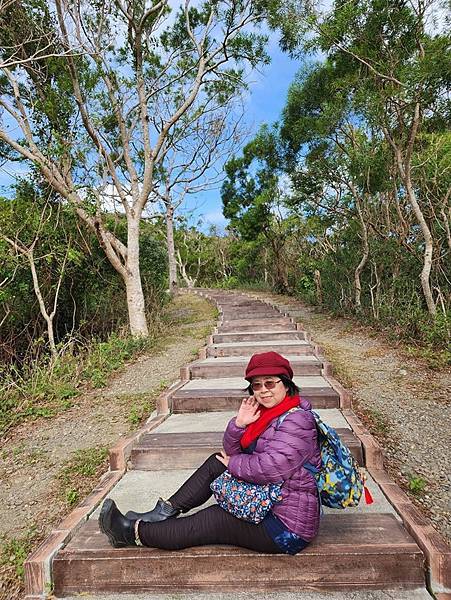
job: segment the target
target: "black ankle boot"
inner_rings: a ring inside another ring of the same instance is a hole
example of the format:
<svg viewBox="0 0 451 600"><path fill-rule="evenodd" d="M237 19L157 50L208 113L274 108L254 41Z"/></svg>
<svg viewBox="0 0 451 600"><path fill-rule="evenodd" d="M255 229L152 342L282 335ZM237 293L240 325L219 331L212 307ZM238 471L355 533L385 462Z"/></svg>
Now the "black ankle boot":
<svg viewBox="0 0 451 600"><path fill-rule="evenodd" d="M103 504L99 518L99 528L108 537L110 544L116 548L131 546L136 546L135 537L135 521L127 518L119 511L114 501L110 499L106 499Z"/></svg>
<svg viewBox="0 0 451 600"><path fill-rule="evenodd" d="M169 518L174 517L180 514L180 510L175 508L169 503L160 498L157 503L154 509L150 511L143 513L137 513L133 511L127 512L125 516L128 519L137 520L141 520L145 522L153 523L163 521Z"/></svg>

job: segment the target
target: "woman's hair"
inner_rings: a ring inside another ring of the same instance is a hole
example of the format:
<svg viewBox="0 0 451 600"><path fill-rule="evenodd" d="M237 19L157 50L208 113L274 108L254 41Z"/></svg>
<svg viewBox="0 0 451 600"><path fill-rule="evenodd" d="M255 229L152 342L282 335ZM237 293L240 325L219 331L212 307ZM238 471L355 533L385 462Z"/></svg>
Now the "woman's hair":
<svg viewBox="0 0 451 600"><path fill-rule="evenodd" d="M275 377L279 378L287 389L288 396L295 396L300 394L300 389L287 375L281 374L279 375L272 375L267 377ZM254 394L250 383L249 386L244 390L251 395Z"/></svg>

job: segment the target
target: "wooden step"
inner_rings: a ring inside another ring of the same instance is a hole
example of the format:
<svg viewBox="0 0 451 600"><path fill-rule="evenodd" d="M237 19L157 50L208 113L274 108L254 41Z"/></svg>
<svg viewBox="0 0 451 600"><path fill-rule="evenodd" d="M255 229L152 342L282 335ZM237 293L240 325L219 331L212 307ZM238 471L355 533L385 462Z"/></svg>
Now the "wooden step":
<svg viewBox="0 0 451 600"><path fill-rule="evenodd" d="M278 311L271 309L250 309L246 308L245 310L239 308L239 307L235 307L232 309L223 310L221 314L223 321L231 322L235 322L236 320L253 319L276 318L282 318L285 316Z"/></svg>
<svg viewBox="0 0 451 600"><path fill-rule="evenodd" d="M239 377L244 375L245 369L249 361L250 356L235 356L212 358L202 359L189 364L188 366L192 379L201 378ZM295 375L314 376L321 375L323 367L323 362L315 356L288 356L285 354L289 361Z"/></svg>
<svg viewBox="0 0 451 600"><path fill-rule="evenodd" d="M147 470L197 469L212 453L222 450L223 432L190 432L188 433L150 433L142 436L138 444L132 449L130 461L132 469ZM361 442L350 429L338 428L336 430L342 440L349 448L360 465L364 466Z"/></svg>
<svg viewBox="0 0 451 600"><path fill-rule="evenodd" d="M248 296L244 294L239 295L231 294L226 292L225 294L216 294L214 293L210 295L223 307L225 306L240 305L258 305L268 307L274 306L258 298Z"/></svg>
<svg viewBox="0 0 451 600"><path fill-rule="evenodd" d="M87 521L66 547L58 552L53 561L54 592L56 597L72 594L151 591L155 592L190 591L220 591L313 590L332 590L413 589L425 586L424 558L421 550L392 514L353 514L338 512L332 515L325 515L322 520L320 534L305 550L295 556L263 554L231 546L203 546L176 551L163 551L158 549L137 547L121 549L111 548L105 535L100 532L95 518Z"/></svg>
<svg viewBox="0 0 451 600"><path fill-rule="evenodd" d="M244 396L247 395L244 389L245 382L243 382L243 389L231 390L233 389L224 390L223 388L211 389L189 389L181 388L171 395L168 401L171 412L176 413L188 413L238 410ZM339 408L340 404L339 394L331 387L318 387L305 388L301 389L301 396L310 402L313 408L321 409L328 408Z"/></svg>
<svg viewBox="0 0 451 600"><path fill-rule="evenodd" d="M272 306L259 300L243 296L239 296L233 297L222 295L215 294L211 294L215 301L223 307L240 306L253 306L257 305Z"/></svg>
<svg viewBox="0 0 451 600"><path fill-rule="evenodd" d="M277 308L261 302L256 301L248 303L242 302L232 304L226 303L221 303L220 309L222 313L232 317L232 318L236 318L237 313L242 312L246 312L250 313L255 312L259 312L263 314L272 314L281 315L281 311Z"/></svg>
<svg viewBox="0 0 451 600"><path fill-rule="evenodd" d="M287 317L280 317L276 318L248 319L240 319L233 321L225 321L217 326L218 333L235 332L240 332L260 330L268 330L272 331L276 330L296 330L296 325Z"/></svg>
<svg viewBox="0 0 451 600"><path fill-rule="evenodd" d="M306 340L306 334L304 331L296 330L288 330L284 331L262 331L254 332L256 331L237 333L233 333L213 334L213 343L216 344L238 342L270 341L277 340Z"/></svg>
<svg viewBox="0 0 451 600"><path fill-rule="evenodd" d="M215 358L233 356L250 356L255 353L272 351L277 352L283 355L313 355L314 350L313 346L308 343L304 340L288 340L272 340L246 341L217 343L211 344L207 346L207 357L211 357Z"/></svg>
<svg viewBox="0 0 451 600"><path fill-rule="evenodd" d="M242 315L235 311L233 316L229 315L229 317L223 319L224 323L229 325L234 326L238 329L240 324L246 325L244 324L250 325L255 323L264 322L279 324L288 324L292 322L291 318L283 315L280 313L276 313L268 314L260 316L254 314Z"/></svg>

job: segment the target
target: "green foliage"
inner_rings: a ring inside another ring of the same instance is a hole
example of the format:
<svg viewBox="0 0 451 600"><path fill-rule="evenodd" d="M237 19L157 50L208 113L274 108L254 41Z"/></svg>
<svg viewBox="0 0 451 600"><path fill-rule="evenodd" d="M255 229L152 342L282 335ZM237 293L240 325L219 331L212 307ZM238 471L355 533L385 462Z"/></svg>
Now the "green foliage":
<svg viewBox="0 0 451 600"><path fill-rule="evenodd" d="M406 351L409 355L421 360L431 369L436 370L442 370L451 367L451 351L447 349L441 349L430 345L428 346L422 346L417 344L416 346L407 346ZM442 340L440 340L440 345L442 345Z"/></svg>
<svg viewBox="0 0 451 600"><path fill-rule="evenodd" d="M165 380L161 380L158 386L153 390L151 394L147 393L136 394L124 396L122 400L128 411L127 419L131 429L136 429L137 426L149 417L149 416L155 408L156 399L163 390L168 386L168 382Z"/></svg>
<svg viewBox="0 0 451 600"><path fill-rule="evenodd" d="M0 408L0 436L16 425L26 420L41 418L50 418L73 405L74 398L87 388L98 388L105 385L110 375L127 361L145 352L153 352L169 341L176 331L178 340L185 335L192 335L191 328L185 326L201 321L211 321L216 316L216 310L199 298L186 297L177 297L158 314L158 320L154 314L152 334L149 338L127 336L113 333L104 340L77 341L72 339L58 347L59 356L51 361L48 356L25 360L20 368L16 365L0 365L0 396L2 400ZM141 421L151 408L154 397L144 396L135 399L130 410L130 421L134 423ZM212 327L208 326L206 331L195 332L200 338L207 335ZM162 380L157 392L168 383Z"/></svg>
<svg viewBox="0 0 451 600"><path fill-rule="evenodd" d="M60 276L61 282L54 325L56 343L65 343L68 336L77 338L79 344L92 335L104 340L113 331L126 324L128 318L122 281L105 258L95 236L88 231L82 230L71 207L60 203L53 195L43 194L39 189L27 182L18 184L15 199L0 198L0 233L14 239L18 236L24 246L31 246L39 232L34 247L36 268L44 303L51 312ZM34 294L31 274L27 258L19 255L0 237L0 262L2 273L7 282L0 290L0 323L5 315L1 328L0 361L16 362L19 367L24 360L37 358L46 352L46 326ZM156 313L166 300L166 254L164 248L156 238L156 228L149 223L142 223L141 260L142 279L149 313ZM127 230L125 219L109 216L110 226L120 239L126 240Z"/></svg>
<svg viewBox="0 0 451 600"><path fill-rule="evenodd" d="M95 447L78 450L71 455L61 468L58 477L60 489L60 494L67 504L72 507L77 504L91 484L93 479L99 476L101 471L106 468L106 459L108 455L108 449L103 447Z"/></svg>
<svg viewBox="0 0 451 600"><path fill-rule="evenodd" d="M42 254L39 258L48 263L45 274L52 278L45 290L45 306L51 306L56 297L62 268L57 268L67 260L78 273L91 263L90 277L76 278L78 288L91 283L97 273L115 281L104 297L101 281L88 288L94 293L81 293L82 309L98 309L98 313L80 317L70 273L61 292L66 314L59 312L56 322L58 342L89 319L94 331L103 337L116 328L119 309L125 314L125 288L131 277L140 278L139 268L147 275L142 282L146 296L158 294L165 269L160 266L166 262L160 247L139 232L145 204L161 196L162 190L170 190L176 198L190 192L187 182L199 190L208 178L207 169L221 154L216 145L210 152L193 149L192 138L210 118L209 143L216 135L214 116L228 124L233 103L247 88L248 69L270 62L266 50L267 37L257 30L264 17L251 2L202 1L193 6L182 2L150 6L143 1L133 2L125 10L115 3L90 2L70 3L63 8L43 0L10 1L0 17L0 91L8 122L3 123L0 151L11 160L22 161L34 170L31 178L40 189L52 190L52 201L72 210L90 231L86 238L76 232L75 249L71 247L74 223L59 222L53 241L61 234L67 234L67 244L58 244L58 252ZM12 360L20 360L29 348L15 348L14 324L8 333L12 344L3 351L16 353ZM108 198L113 189L126 216L111 216ZM133 305L129 297L129 310L140 311L141 324L134 333L146 332L142 296ZM181 178L177 189L169 179L167 162L175 166ZM104 331L95 331L96 314L106 314ZM36 220L29 223L29 234L43 234ZM29 295L29 280L16 288ZM140 241L141 265L136 264L138 253L134 247ZM111 264L98 266L105 254ZM33 322L27 332L34 337ZM51 332L50 349L55 353ZM16 295L8 289L10 300Z"/></svg>
<svg viewBox="0 0 451 600"><path fill-rule="evenodd" d="M222 280L218 285L218 287L220 287L224 289L233 289L239 287L240 282L239 281L238 277L232 275Z"/></svg>
<svg viewBox="0 0 451 600"><path fill-rule="evenodd" d="M415 495L419 496L423 493L427 485L427 481L422 477L414 473L413 474L409 474L408 479L408 487L411 492Z"/></svg>
<svg viewBox="0 0 451 600"><path fill-rule="evenodd" d="M22 579L24 575L24 563L31 549L36 536L36 529L34 528L28 530L26 534L19 538L11 538L3 537L0 541L0 564L6 567L13 568L17 578Z"/></svg>
<svg viewBox="0 0 451 600"><path fill-rule="evenodd" d="M280 194L278 188L278 176L281 172L280 165L280 149L278 145L279 140L276 128L270 129L263 125L256 137L244 147L242 158L232 158L225 166L227 178L223 184L221 191L225 217L231 220L231 227L237 230L245 240L250 241L256 238L261 232L266 233L270 231L272 222L274 218L273 208L277 205Z"/></svg>
<svg viewBox="0 0 451 600"><path fill-rule="evenodd" d="M386 419L382 413L376 410L364 409L369 422L370 429L382 437L387 435L389 430L389 426Z"/></svg>
<svg viewBox="0 0 451 600"><path fill-rule="evenodd" d="M274 1L266 4L270 25L282 33L282 46L305 61L289 90L281 124L272 130L277 142L259 134L238 159L229 162L223 195L225 212L243 241L249 239L246 220L256 225L266 223L258 211L260 201L274 192L269 178L260 177L262 170L251 165L266 156L259 143L261 139L269 157L277 147L278 163L265 162L265 172L289 177L290 189L283 199L284 206L299 219L284 241L284 251L288 258L288 286L306 301L319 303L338 313L350 313L391 333L422 345L423 353L437 356L436 364L444 364L450 339L449 316L450 303L449 218L448 209L451 172L449 168L449 103L444 99L450 79L449 36L427 30L423 4L394 4L381 0L359 0L335 3L327 13L315 13L309 4ZM429 282L436 311L435 319L420 281L426 234L413 202L415 198L433 240L433 258ZM306 53L313 50L326 56L321 62L306 62ZM273 275L278 261L273 252L271 263Z"/></svg>
<svg viewBox="0 0 451 600"><path fill-rule="evenodd" d="M73 489L68 489L66 492L65 499L68 505L72 507L73 506L77 504L79 500L79 494L77 490Z"/></svg>
<svg viewBox="0 0 451 600"><path fill-rule="evenodd" d="M82 381L87 381L95 388L104 387L110 374L122 366L128 360L134 356L150 350L153 346L153 339L141 337L136 338L128 337L122 337L113 332L106 342L93 343L91 351L88 353L81 372Z"/></svg>
<svg viewBox="0 0 451 600"><path fill-rule="evenodd" d="M424 341L428 345L432 347L439 347L443 340L449 339L451 336L451 311L449 311L445 314L442 312L438 312L434 318L428 317L424 315L418 315L417 323L418 337Z"/></svg>
<svg viewBox="0 0 451 600"><path fill-rule="evenodd" d="M56 360L50 361L47 356L25 362L19 370L16 366L3 366L1 370L0 393L3 400L0 412L0 434L4 434L9 428L27 419L35 419L40 417L49 418L61 411L69 409L73 404L73 400L80 392L81 386L86 385L96 388L104 386L110 374L123 365L125 361L138 354L153 348L155 343L154 338L143 338L121 337L113 333L106 342L94 341L77 346L75 354L73 345L63 350Z"/></svg>

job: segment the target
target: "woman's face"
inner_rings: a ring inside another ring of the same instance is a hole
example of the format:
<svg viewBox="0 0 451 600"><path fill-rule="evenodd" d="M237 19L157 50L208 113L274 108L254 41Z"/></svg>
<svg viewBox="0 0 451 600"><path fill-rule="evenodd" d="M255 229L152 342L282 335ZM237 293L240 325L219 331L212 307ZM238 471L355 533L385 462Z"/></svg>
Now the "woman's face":
<svg viewBox="0 0 451 600"><path fill-rule="evenodd" d="M286 397L287 389L282 382L277 376L257 376L252 379L251 385L253 389L253 393L254 397L259 403L267 408L273 407L279 404ZM270 389L266 387L267 383L270 387L272 383L276 384Z"/></svg>

